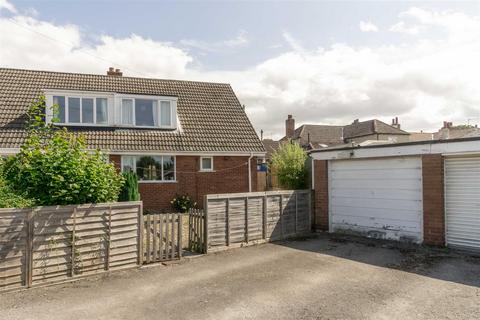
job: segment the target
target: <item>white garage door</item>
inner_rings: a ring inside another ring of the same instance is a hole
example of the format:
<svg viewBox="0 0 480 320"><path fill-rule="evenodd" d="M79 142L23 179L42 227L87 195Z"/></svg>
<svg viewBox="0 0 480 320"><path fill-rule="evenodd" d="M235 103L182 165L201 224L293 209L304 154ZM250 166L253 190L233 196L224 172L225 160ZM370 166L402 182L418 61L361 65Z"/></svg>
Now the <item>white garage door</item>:
<svg viewBox="0 0 480 320"><path fill-rule="evenodd" d="M341 231L371 237L421 243L423 239L422 171L420 157L396 157L387 159L363 160L335 160L329 162L329 189L330 231L335 232Z"/></svg>
<svg viewBox="0 0 480 320"><path fill-rule="evenodd" d="M446 158L445 163L445 192L446 204L445 208L446 214L446 239L447 245L453 246L457 246L465 248L480 249L480 157L472 157L470 158Z"/></svg>

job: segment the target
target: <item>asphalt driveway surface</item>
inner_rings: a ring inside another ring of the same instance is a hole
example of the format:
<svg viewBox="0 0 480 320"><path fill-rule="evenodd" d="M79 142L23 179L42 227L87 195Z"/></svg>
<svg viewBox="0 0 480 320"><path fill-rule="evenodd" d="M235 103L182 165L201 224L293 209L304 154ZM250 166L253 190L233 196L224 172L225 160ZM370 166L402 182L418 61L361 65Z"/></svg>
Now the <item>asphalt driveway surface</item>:
<svg viewBox="0 0 480 320"><path fill-rule="evenodd" d="M262 245L232 250L191 259L186 259L180 264L165 266L161 265L118 273L62 285L0 295L0 319L242 319L480 319L480 259L471 256L443 250L399 248L389 243L321 235L314 239Z"/></svg>

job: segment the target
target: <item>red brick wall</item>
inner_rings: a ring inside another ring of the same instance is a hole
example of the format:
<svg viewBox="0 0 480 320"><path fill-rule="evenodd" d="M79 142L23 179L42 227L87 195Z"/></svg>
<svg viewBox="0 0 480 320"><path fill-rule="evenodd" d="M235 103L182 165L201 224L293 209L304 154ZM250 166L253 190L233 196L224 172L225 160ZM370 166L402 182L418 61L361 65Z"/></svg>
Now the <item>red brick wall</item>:
<svg viewBox="0 0 480 320"><path fill-rule="evenodd" d="M443 157L439 154L433 154L431 155L422 155L422 162L423 196L423 209L424 243L426 244L443 246L445 242L444 234L445 230L444 207L444 182Z"/></svg>
<svg viewBox="0 0 480 320"><path fill-rule="evenodd" d="M328 161L324 160L314 160L314 197L315 201L314 206L315 210L314 219L314 228L317 229L328 231L329 227L328 214Z"/></svg>
<svg viewBox="0 0 480 320"><path fill-rule="evenodd" d="M200 157L196 156L176 156L176 182L139 183L139 189L145 210L159 211L166 210L171 210L171 206L170 201L174 198L176 194L188 194L194 198L200 208L203 207L203 196L207 194L244 192L248 192L248 157L230 156L214 156L214 172L200 172ZM257 191L256 164L256 158L251 159L252 179L252 191ZM120 171L121 156L117 155L110 155L110 159L115 165Z"/></svg>

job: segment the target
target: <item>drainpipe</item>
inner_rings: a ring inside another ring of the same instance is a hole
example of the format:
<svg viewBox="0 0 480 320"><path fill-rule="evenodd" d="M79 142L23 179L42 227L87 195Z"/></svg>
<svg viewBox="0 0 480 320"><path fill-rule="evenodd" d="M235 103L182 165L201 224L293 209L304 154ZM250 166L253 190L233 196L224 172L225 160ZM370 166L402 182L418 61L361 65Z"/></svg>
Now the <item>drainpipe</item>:
<svg viewBox="0 0 480 320"><path fill-rule="evenodd" d="M250 156L248 160L248 180L249 178L248 182L249 192L252 192L251 174L251 159L253 158L253 154L251 151Z"/></svg>

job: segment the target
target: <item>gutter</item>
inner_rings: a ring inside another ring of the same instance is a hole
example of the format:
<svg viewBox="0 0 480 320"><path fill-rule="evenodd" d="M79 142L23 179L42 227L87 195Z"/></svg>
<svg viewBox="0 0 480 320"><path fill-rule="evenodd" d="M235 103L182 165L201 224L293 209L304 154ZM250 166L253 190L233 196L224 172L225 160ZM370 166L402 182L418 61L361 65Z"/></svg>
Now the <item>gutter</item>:
<svg viewBox="0 0 480 320"><path fill-rule="evenodd" d="M253 153L250 153L250 156L248 160L248 184L249 192L252 192L252 183L251 178L252 180L251 173L251 158L252 160L254 156Z"/></svg>

